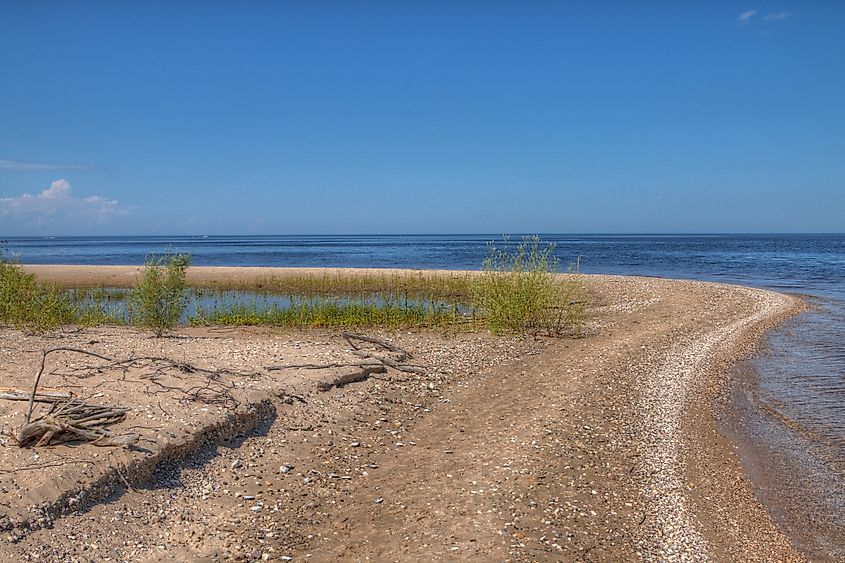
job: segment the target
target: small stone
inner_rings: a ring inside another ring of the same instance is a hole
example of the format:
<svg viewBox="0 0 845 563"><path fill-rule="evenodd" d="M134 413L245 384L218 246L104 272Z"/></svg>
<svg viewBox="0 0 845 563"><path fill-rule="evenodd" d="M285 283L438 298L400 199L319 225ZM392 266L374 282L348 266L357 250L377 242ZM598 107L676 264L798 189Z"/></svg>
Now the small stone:
<svg viewBox="0 0 845 563"><path fill-rule="evenodd" d="M372 501L376 504L380 504L383 503L384 499L381 497L377 497L379 498L374 499L374 501Z"/></svg>
<svg viewBox="0 0 845 563"><path fill-rule="evenodd" d="M282 465L280 468L280 473L285 474L289 472L293 469L293 467L288 465Z"/></svg>
<svg viewBox="0 0 845 563"><path fill-rule="evenodd" d="M231 467L232 469L236 469L240 467L241 467L242 463L240 459L236 459L236 460L232 462Z"/></svg>

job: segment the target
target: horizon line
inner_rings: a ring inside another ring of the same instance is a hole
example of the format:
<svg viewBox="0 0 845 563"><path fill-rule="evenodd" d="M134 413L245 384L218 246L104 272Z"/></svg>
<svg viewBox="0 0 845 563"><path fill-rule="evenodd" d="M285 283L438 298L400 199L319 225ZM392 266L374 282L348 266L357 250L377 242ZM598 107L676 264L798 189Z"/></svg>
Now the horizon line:
<svg viewBox="0 0 845 563"><path fill-rule="evenodd" d="M217 237L221 238L244 237L417 237L434 236L438 237L451 236L488 236L505 237L518 236L523 237L542 236L732 236L799 235L845 235L845 231L717 231L707 232L703 231L651 232L514 232L494 232L441 233L325 233L251 234L211 234L205 233L183 234L108 234L98 235L94 234L80 235L0 235L0 241L15 239L121 238L208 238Z"/></svg>

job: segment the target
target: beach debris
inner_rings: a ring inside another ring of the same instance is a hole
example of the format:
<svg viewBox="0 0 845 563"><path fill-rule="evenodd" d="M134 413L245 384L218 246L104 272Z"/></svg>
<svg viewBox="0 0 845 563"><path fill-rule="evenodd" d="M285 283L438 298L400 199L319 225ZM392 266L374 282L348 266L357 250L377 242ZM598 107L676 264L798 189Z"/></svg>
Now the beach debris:
<svg viewBox="0 0 845 563"><path fill-rule="evenodd" d="M336 387L341 387L348 384L367 380L371 375L386 373L389 367L401 372L423 375L428 372L424 367L408 363L412 356L409 352L395 345L373 337L348 333L341 334L352 349L348 352L362 359L349 362L333 362L318 364L293 364L264 366L266 370L271 371L289 369L309 369L356 368L352 371L343 374L334 380L318 383L318 389L324 392ZM379 349L379 353L363 348L362 343L373 344Z"/></svg>
<svg viewBox="0 0 845 563"><path fill-rule="evenodd" d="M176 395L181 402L198 402L233 407L238 404L231 392L236 384L223 376L259 377L257 372L240 372L224 369L207 369L162 357L146 356L117 360L93 351L67 346L58 346L42 350L39 370L35 376L32 389L29 393L14 389L0 389L0 399L28 402L24 424L9 436L21 447L37 447L66 442L87 442L97 446L133 446L141 439L138 434L115 434L108 428L124 421L131 408L94 403L74 396L66 391L54 389L38 391L49 354L61 351L83 354L108 362L97 366L75 368L66 374L83 379L108 370L122 371L125 377L131 368L144 372L138 378L149 383L151 387L150 394L165 393ZM180 380L187 374L199 375L201 380L185 387L174 384L173 379ZM36 404L49 404L49 411L40 417L32 419Z"/></svg>
<svg viewBox="0 0 845 563"><path fill-rule="evenodd" d="M90 403L74 397L68 392L57 390L49 390L38 393L38 387L45 368L47 355L57 351L68 351L80 353L106 360L111 359L98 353L77 348L60 346L46 349L42 352L40 366L34 380L32 391L28 393L13 389L0 391L0 399L20 401L27 400L28 404L24 424L11 437L20 447L39 446L71 441L86 441L98 446L128 446L136 444L140 438L137 434L116 435L107 428L125 420L129 408L123 407ZM47 413L33 420L32 415L36 403L48 403L50 407Z"/></svg>
<svg viewBox="0 0 845 563"><path fill-rule="evenodd" d="M12 437L20 447L38 447L70 441L85 441L97 446L120 446L127 447L137 443L140 437L135 433L119 435L112 433L107 427L124 421L129 408L116 406L93 404L75 398L63 399L36 394L35 402L51 403L50 410L44 415L34 420L24 423Z"/></svg>

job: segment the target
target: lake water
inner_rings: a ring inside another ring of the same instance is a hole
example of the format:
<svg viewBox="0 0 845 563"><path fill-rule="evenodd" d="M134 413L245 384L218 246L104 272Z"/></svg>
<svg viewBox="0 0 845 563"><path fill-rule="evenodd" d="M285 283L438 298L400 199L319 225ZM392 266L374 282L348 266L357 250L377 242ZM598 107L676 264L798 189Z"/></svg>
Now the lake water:
<svg viewBox="0 0 845 563"><path fill-rule="evenodd" d="M741 284L809 295L811 309L768 334L768 350L753 361L760 380L752 399L789 422L778 431L787 430L801 452L820 451L812 460L839 486L829 494L841 496L839 506L845 506L842 476L845 471L845 273L845 234L803 235L635 235L554 235L542 235L543 241L553 242L562 265L579 262L581 272L688 278ZM488 241L502 239L495 235L377 236L269 236L9 238L5 252L25 263L88 264L143 264L147 255L168 252L190 253L194 265L431 268L454 269L481 269Z"/></svg>

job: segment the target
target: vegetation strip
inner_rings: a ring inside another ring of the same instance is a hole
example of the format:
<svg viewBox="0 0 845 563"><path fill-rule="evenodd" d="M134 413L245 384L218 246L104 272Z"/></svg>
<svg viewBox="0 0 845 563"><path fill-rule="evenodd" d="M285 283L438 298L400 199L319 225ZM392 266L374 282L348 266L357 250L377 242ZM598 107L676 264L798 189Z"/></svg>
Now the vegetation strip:
<svg viewBox="0 0 845 563"><path fill-rule="evenodd" d="M536 236L515 245L497 246L491 243L481 273L401 272L354 274L340 272L273 277L233 283L222 280L190 287L185 280L191 257L184 255L150 256L138 282L131 290L101 288L62 290L56 286L41 283L15 263L0 262L0 322L41 333L65 324L94 325L130 323L160 336L180 324L205 325L356 328L361 327L405 328L410 327L487 328L497 334L535 332L551 335L577 334L583 322L585 303L583 285L577 272L562 276L555 275L558 264L553 255L554 245L544 245Z"/></svg>

